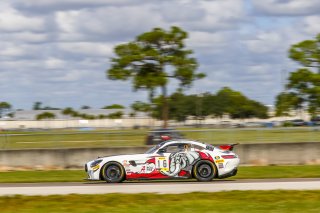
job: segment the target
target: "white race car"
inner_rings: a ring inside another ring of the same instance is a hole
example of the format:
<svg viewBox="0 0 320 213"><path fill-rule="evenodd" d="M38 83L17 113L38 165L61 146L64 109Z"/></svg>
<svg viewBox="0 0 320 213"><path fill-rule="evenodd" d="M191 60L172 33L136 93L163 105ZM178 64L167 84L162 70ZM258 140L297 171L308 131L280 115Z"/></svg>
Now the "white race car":
<svg viewBox="0 0 320 213"><path fill-rule="evenodd" d="M122 155L115 156L101 157L89 162L85 166L85 170L88 175L88 180L103 180L112 183L117 183L125 180L148 179L193 178L195 178L199 181L210 181L214 178L224 178L236 175L238 166L240 161L238 156L232 151L235 144L231 145L227 145L215 146L195 141L187 140L171 140L165 141L153 147L144 154Z"/></svg>

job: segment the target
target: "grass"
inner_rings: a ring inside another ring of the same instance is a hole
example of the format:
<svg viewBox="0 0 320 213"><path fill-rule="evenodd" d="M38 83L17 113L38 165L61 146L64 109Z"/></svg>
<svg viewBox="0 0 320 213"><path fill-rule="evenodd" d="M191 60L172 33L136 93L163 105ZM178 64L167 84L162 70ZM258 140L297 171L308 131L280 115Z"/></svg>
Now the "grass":
<svg viewBox="0 0 320 213"><path fill-rule="evenodd" d="M36 148L68 148L73 147L77 148L94 147L137 146L141 146L145 145L145 141L148 129L140 129L138 130L95 130L83 132L72 130L56 130L40 132L0 132L0 149L13 149ZM277 128L269 129L265 128L255 129L187 129L181 129L182 132L186 138L198 140L212 144L233 143L237 142L242 143L258 143L281 142L320 142L320 127L311 128L303 127L301 128Z"/></svg>
<svg viewBox="0 0 320 213"><path fill-rule="evenodd" d="M233 179L257 179L278 178L320 178L320 165L300 165L298 166L261 166L243 167L239 167L239 170L237 175L233 177L230 178Z"/></svg>
<svg viewBox="0 0 320 213"><path fill-rule="evenodd" d="M84 180L82 179L86 178L86 176L85 171L81 170L54 170L50 171L18 171L0 172L0 183L25 183L46 182L79 182Z"/></svg>
<svg viewBox="0 0 320 213"><path fill-rule="evenodd" d="M194 212L211 213L218 212L243 213L252 212L267 213L271 212L276 213L284 212L297 213L305 212L316 213L320 212L320 191L288 191L276 190L274 191L239 191L208 193L193 193L173 195L163 194L116 194L94 195L80 195L74 194L70 195L38 196L18 196L0 197L1 213L13 213L17 212L22 213L54 212L83 213L109 212L152 213L174 212L185 213Z"/></svg>
<svg viewBox="0 0 320 213"><path fill-rule="evenodd" d="M275 178L320 178L320 165L308 165L304 166L262 166L244 167L240 167L237 175L227 179L252 179ZM60 170L56 171L20 171L0 172L0 183L5 183L42 182L76 182L83 181L84 178L86 178L86 173L82 170Z"/></svg>

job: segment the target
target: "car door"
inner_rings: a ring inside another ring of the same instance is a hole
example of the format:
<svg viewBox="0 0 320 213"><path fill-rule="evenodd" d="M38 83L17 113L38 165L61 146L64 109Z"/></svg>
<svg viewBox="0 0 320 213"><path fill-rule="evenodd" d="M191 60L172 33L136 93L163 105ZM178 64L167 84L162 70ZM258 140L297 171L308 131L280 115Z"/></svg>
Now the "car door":
<svg viewBox="0 0 320 213"><path fill-rule="evenodd" d="M198 158L199 156L197 152L193 152L185 149L185 145L189 145L187 146L190 147L190 144L186 143L173 143L175 144L170 144L162 148L161 151L160 156L156 157L155 162L156 169L157 169L164 175L170 177L189 177L191 174L191 166L190 162Z"/></svg>
<svg viewBox="0 0 320 213"><path fill-rule="evenodd" d="M157 174L160 173L156 170L155 166L155 162L153 154L142 154L138 155L133 155L128 158L125 160L123 160L122 164L124 167L126 171L126 175L127 179L138 179L143 178L141 179L157 178Z"/></svg>

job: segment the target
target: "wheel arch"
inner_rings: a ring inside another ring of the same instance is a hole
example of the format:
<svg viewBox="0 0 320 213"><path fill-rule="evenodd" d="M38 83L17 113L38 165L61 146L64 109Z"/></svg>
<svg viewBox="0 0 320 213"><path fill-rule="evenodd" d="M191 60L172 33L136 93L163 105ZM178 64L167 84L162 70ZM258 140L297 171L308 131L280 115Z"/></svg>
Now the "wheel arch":
<svg viewBox="0 0 320 213"><path fill-rule="evenodd" d="M191 178L195 178L194 174L194 170L196 165L199 161L206 161L212 164L213 164L215 171L216 171L214 177L215 178L219 177L219 172L218 167L214 161L210 159L201 159L197 160L197 161L193 163L191 170Z"/></svg>
<svg viewBox="0 0 320 213"><path fill-rule="evenodd" d="M197 179L195 175L195 169L197 168L195 168L198 163L201 162L205 162L211 165L212 165L213 168L215 172L213 178L215 178L219 177L219 173L218 168L214 161L212 161L209 159L201 159L199 160L193 164L191 172L191 176L192 178L196 178Z"/></svg>
<svg viewBox="0 0 320 213"><path fill-rule="evenodd" d="M113 160L112 161L108 161L104 163L101 167L99 174L99 178L100 180L104 180L102 172L103 172L104 168L107 164L118 164L123 170L124 175L123 180L126 180L126 171L124 167L119 161Z"/></svg>

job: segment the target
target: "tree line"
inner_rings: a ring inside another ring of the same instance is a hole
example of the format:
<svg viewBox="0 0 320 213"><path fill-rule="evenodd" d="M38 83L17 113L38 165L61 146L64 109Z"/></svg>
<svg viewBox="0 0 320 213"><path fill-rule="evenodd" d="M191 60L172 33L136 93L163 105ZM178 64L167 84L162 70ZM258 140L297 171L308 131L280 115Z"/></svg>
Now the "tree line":
<svg viewBox="0 0 320 213"><path fill-rule="evenodd" d="M107 115L103 114L100 114L96 116L89 114L85 113L81 113L78 111L77 111L70 107L66 107L68 108L65 108L60 112L64 115L68 115L71 117L84 119L88 120L101 119L117 119L122 118L123 114L123 112L122 111L118 111L111 113ZM54 119L56 118L56 114L51 112L45 112L38 114L36 117L37 120L50 119ZM112 108L110 107L107 109L121 109L125 108L121 105L116 104L114 107L116 108Z"/></svg>
<svg viewBox="0 0 320 213"><path fill-rule="evenodd" d="M232 118L239 119L256 117L257 118L268 118L268 108L261 103L250 99L245 96L240 92L230 89L232 88L224 87L214 94L208 92L206 93L195 95L186 95L181 92L174 93L168 97L168 103L169 107L168 112L169 117L173 120L180 121L184 121L191 117L197 119L204 119L209 116L214 117L223 117L224 115L228 115ZM149 113L150 116L159 119L163 118L161 116L163 104L160 97L153 99L151 104L139 102L135 102L131 107L133 110Z"/></svg>
<svg viewBox="0 0 320 213"><path fill-rule="evenodd" d="M232 118L251 118L255 117L260 118L268 118L268 108L261 103L248 98L240 92L230 89L232 88L224 87L214 94L208 92L200 94L187 95L181 92L176 92L167 97L168 105L168 115L170 119L178 121L185 121L187 118L192 117L198 119L203 119L208 116L217 117L221 117L224 115L228 115ZM125 107L119 104L112 104L102 108L107 109L118 109L120 110L106 115L102 114L96 116L85 113L81 113L73 108L69 107L62 109L52 107L36 108L36 110L61 110L62 115L67 115L71 117L91 120L94 119L116 119L121 118L125 114L119 109L124 109ZM154 97L151 103L148 103L137 101L130 105L132 112L128 115L131 117L135 117L138 112L142 112L151 117L162 120L162 106L163 108L162 96ZM57 114L50 112L41 112L36 117L37 120L48 119L55 119ZM36 102L34 105L38 106L40 102ZM90 109L92 107L87 106L86 109Z"/></svg>

